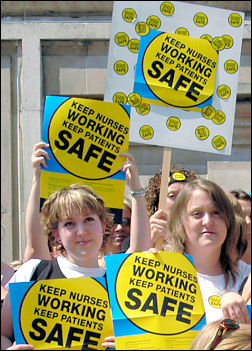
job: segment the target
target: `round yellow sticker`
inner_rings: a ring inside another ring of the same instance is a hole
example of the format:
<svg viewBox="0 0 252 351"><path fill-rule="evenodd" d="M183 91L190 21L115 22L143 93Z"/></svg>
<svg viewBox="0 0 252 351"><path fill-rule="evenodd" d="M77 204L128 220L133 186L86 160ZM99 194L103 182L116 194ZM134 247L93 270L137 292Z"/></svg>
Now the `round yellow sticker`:
<svg viewBox="0 0 252 351"><path fill-rule="evenodd" d="M212 46L215 50L220 51L224 49L225 47L225 42L223 38L221 37L216 37L212 39Z"/></svg>
<svg viewBox="0 0 252 351"><path fill-rule="evenodd" d="M146 22L149 27L149 28L154 29L159 29L159 28L161 25L161 21L159 17L153 15L148 17Z"/></svg>
<svg viewBox="0 0 252 351"><path fill-rule="evenodd" d="M123 18L126 22L131 23L135 21L137 17L135 10L130 8L127 8L123 10L122 15Z"/></svg>
<svg viewBox="0 0 252 351"><path fill-rule="evenodd" d="M128 44L128 49L133 53L138 53L139 49L139 39L131 39Z"/></svg>
<svg viewBox="0 0 252 351"><path fill-rule="evenodd" d="M195 134L198 139L203 140L207 139L209 136L209 131L207 127L203 126L198 126L195 131Z"/></svg>
<svg viewBox="0 0 252 351"><path fill-rule="evenodd" d="M208 18L206 14L202 13L198 13L196 14L195 15L193 19L195 24L196 25L198 26L201 27L205 26L208 22Z"/></svg>
<svg viewBox="0 0 252 351"><path fill-rule="evenodd" d="M226 141L224 137L219 135L215 136L212 140L212 144L214 148L218 150L222 150L226 145Z"/></svg>
<svg viewBox="0 0 252 351"><path fill-rule="evenodd" d="M115 41L117 45L122 46L122 47L127 45L129 41L129 38L127 34L123 32L118 32L115 36Z"/></svg>
<svg viewBox="0 0 252 351"><path fill-rule="evenodd" d="M227 35L222 35L222 39L224 40L225 45L225 49L228 49L232 47L233 45L233 38L231 36Z"/></svg>
<svg viewBox="0 0 252 351"><path fill-rule="evenodd" d="M225 99L229 98L231 94L231 90L230 87L224 84L217 87L217 94L220 98Z"/></svg>
<svg viewBox="0 0 252 351"><path fill-rule="evenodd" d="M210 43L212 40L212 36L208 34L204 34L199 38L204 39L205 39L209 41Z"/></svg>
<svg viewBox="0 0 252 351"><path fill-rule="evenodd" d="M154 131L152 127L148 125L145 125L141 127L139 131L140 137L143 139L148 140L152 138L154 134Z"/></svg>
<svg viewBox="0 0 252 351"><path fill-rule="evenodd" d="M214 91L218 54L207 40L188 37L175 34L165 33L161 33L152 40L146 49L143 58L143 75L147 85L152 92L158 99L167 104L177 107L184 108L196 106L206 101L212 96Z"/></svg>
<svg viewBox="0 0 252 351"><path fill-rule="evenodd" d="M113 330L108 296L107 291L98 281L92 278L75 278L71 279L54 279L35 282L27 292L22 303L20 313L20 324L22 329L22 333L27 343L34 345L34 349L40 349L42 344L47 345L48 349L71 349L80 350L94 347L96 345L95 349L102 349L101 344L106 336L113 335Z"/></svg>
<svg viewBox="0 0 252 351"><path fill-rule="evenodd" d="M163 15L168 16L174 15L173 14L175 9L173 4L170 2L163 2L160 6L160 10Z"/></svg>
<svg viewBox="0 0 252 351"><path fill-rule="evenodd" d="M182 27L180 27L176 29L175 33L181 35L189 36L189 32L186 28Z"/></svg>
<svg viewBox="0 0 252 351"><path fill-rule="evenodd" d="M118 92L114 94L113 97L113 101L114 103L125 104L127 103L127 96L122 92Z"/></svg>
<svg viewBox="0 0 252 351"><path fill-rule="evenodd" d="M141 94L136 93L132 92L134 93L130 93L128 96L128 101L131 106L135 107L141 104L142 100L141 96L139 95Z"/></svg>
<svg viewBox="0 0 252 351"><path fill-rule="evenodd" d="M215 115L213 119L211 120L216 124L223 124L225 122L226 118L226 116L224 112L219 110L218 109L215 113Z"/></svg>
<svg viewBox="0 0 252 351"><path fill-rule="evenodd" d="M115 288L117 300L122 311L131 322L138 327L148 332L164 335L172 335L184 332L193 328L200 321L204 314L204 308L196 273L196 269L185 255L178 253L161 251L157 254L137 253L133 253L127 257L119 269Z"/></svg>
<svg viewBox="0 0 252 351"><path fill-rule="evenodd" d="M49 140L53 155L61 166L70 173L80 178L96 180L110 177L118 172L124 161L117 155L122 152L127 152L129 140L129 116L125 109L121 105L108 102L98 101L79 98L70 98L63 103L56 111L52 117L49 128Z"/></svg>
<svg viewBox="0 0 252 351"><path fill-rule="evenodd" d="M181 122L179 118L174 116L172 116L168 118L166 124L168 129L175 131L179 129L181 125Z"/></svg>
<svg viewBox="0 0 252 351"><path fill-rule="evenodd" d="M141 36L144 36L148 34L150 29L147 23L143 22L138 22L135 27L136 33Z"/></svg>
<svg viewBox="0 0 252 351"><path fill-rule="evenodd" d="M234 27L239 27L242 23L242 16L241 18L240 14L236 13L234 13L230 15L228 19L229 24Z"/></svg>
<svg viewBox="0 0 252 351"><path fill-rule="evenodd" d="M204 108L202 108L201 112L204 118L208 119L212 119L215 115L215 108L213 106L207 105L208 106L204 106Z"/></svg>
<svg viewBox="0 0 252 351"><path fill-rule="evenodd" d="M234 60L227 60L224 64L224 68L227 73L233 74L237 72L238 70L238 65L236 61Z"/></svg>
<svg viewBox="0 0 252 351"><path fill-rule="evenodd" d="M119 60L114 63L114 70L117 74L122 75L126 74L128 71L128 65L125 61L121 60Z"/></svg>
<svg viewBox="0 0 252 351"><path fill-rule="evenodd" d="M140 114L143 115L147 115L150 111L150 105L147 103L141 103L136 107L136 111Z"/></svg>
<svg viewBox="0 0 252 351"><path fill-rule="evenodd" d="M208 301L209 301L209 303L212 307L220 309L221 307L221 297L216 295L214 295L210 297Z"/></svg>

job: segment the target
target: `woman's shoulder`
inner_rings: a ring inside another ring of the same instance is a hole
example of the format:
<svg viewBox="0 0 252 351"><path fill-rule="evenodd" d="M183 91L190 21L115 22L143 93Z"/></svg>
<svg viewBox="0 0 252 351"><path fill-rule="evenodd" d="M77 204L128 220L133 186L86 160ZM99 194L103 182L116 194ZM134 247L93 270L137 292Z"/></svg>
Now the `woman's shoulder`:
<svg viewBox="0 0 252 351"><path fill-rule="evenodd" d="M38 265L41 261L40 259L34 259L34 258L27 261L22 264L11 278L9 282L9 283L22 282L26 282L30 281L31 277Z"/></svg>
<svg viewBox="0 0 252 351"><path fill-rule="evenodd" d="M237 273L240 275L248 276L251 271L251 265L247 264L245 261L241 260L239 260L238 263Z"/></svg>

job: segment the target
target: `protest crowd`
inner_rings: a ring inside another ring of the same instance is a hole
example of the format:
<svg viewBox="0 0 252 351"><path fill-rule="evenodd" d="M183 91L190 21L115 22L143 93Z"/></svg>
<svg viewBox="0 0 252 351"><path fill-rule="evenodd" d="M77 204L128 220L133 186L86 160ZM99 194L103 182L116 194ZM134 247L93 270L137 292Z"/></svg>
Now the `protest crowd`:
<svg viewBox="0 0 252 351"><path fill-rule="evenodd" d="M104 255L110 255L122 252L158 252L155 246L159 238L163 239L163 250L190 254L193 257L204 303L207 324L203 332L204 342L200 337L200 332L191 349L207 349L217 331L222 320L235 321L240 327L226 332L223 340L235 338L235 333L239 333L240 340L247 339L236 343L247 349L250 319L246 306L251 300L251 289L246 280L250 278L250 263L245 253L250 250L251 212L251 196L243 191L242 201L248 202L246 207L243 211L240 204L230 201L230 195L213 182L202 179L183 167L172 166L167 194L167 211L158 209L161 170L151 178L146 193L141 187L136 163L132 155L126 154L127 159L123 167L131 194L131 204L127 207L125 203L121 224L114 224L111 216L104 206L103 200L88 187L76 184L57 191L47 199L40 212L39 205L40 173L42 164L46 167L46 161L49 157L46 149L49 145L42 141L34 146L32 157L33 180L26 215L27 245L24 255L24 261L15 274L13 269L3 270L2 289L8 290L8 282L21 282L45 279L83 277L101 277L105 275ZM32 349L32 345L14 345L10 300L9 293L2 295L2 330L1 349ZM221 297L221 308L217 310L208 303L210 296L217 293ZM114 336L105 338L103 345L106 348L115 346ZM231 191L231 196L236 200L238 191ZM128 249L122 249L122 244L127 239ZM127 228L127 234L123 232L122 228Z"/></svg>
<svg viewBox="0 0 252 351"><path fill-rule="evenodd" d="M44 115L42 138L31 149L31 163L32 181L25 213L25 225L26 245L21 262L1 262L1 350L66 349L124 349L156 349L170 349L211 350L251 350L251 193L246 192L244 186L227 191L215 182L180 164L169 164L168 168L163 167L151 176L146 187L142 186L136 156L128 151L130 122L135 124L134 111L131 115L124 102L116 104L113 112L119 120L113 120L114 116L107 105L103 116L96 103L88 105L88 99L60 96L56 106L52 96L47 97L47 112L55 108L53 116ZM154 61L146 72L154 90L145 99L159 100L181 112L181 121L193 120L198 109L207 107L200 117L209 122L212 111L220 118L222 111L217 111L211 106L214 87L219 51L232 48L221 38L224 46L220 49L215 40L207 38L195 52L191 46L197 42L180 39L178 34L163 33L155 36L152 31L151 43L164 37L161 50L154 55L148 42L145 55ZM106 206L106 200L99 191L103 185L98 180L105 180L112 197L123 198L123 204L119 209ZM149 104L136 104L135 90L127 99L132 108L144 116ZM79 173L94 164L100 173L92 184L90 174L83 179ZM135 22L136 12L128 7L121 13L126 24ZM196 143L208 138L207 128L200 126L195 129ZM160 7L163 15L173 15L174 7L171 2L163 2ZM217 154L228 140L221 135L211 146ZM207 16L198 12L194 18L194 25L200 27L207 24ZM77 172L71 172L58 161L56 154L64 160L68 158ZM176 117L166 122L173 139L178 121ZM126 69L123 61L117 61L113 68L119 76ZM230 26L237 28L242 15L236 14L230 18ZM66 180L69 174L80 180L63 186L54 186ZM115 37L116 46L127 39L127 35L120 31ZM43 196L48 191L42 188L48 178L56 189ZM158 82L168 84L173 94L159 87L155 90L156 81L161 76ZM136 24L139 36L145 36L146 23ZM150 126L144 126L141 137L152 138ZM156 96L160 91L171 95L175 103ZM112 190L112 184L123 184L123 194ZM159 21L156 16L149 16L149 28ZM170 64L169 71L161 73L165 63ZM177 92L185 95L183 103L177 96ZM213 129L223 123L216 119ZM195 74L194 69L202 72L202 76ZM67 113L61 116L64 105ZM136 43L127 46L133 50ZM234 69L234 60L228 69ZM219 94L218 98L229 99ZM138 72L139 64L133 68ZM207 84L212 85L209 93ZM115 164L121 165L114 171ZM222 95L228 91L225 86ZM210 49L206 40L211 41Z"/></svg>

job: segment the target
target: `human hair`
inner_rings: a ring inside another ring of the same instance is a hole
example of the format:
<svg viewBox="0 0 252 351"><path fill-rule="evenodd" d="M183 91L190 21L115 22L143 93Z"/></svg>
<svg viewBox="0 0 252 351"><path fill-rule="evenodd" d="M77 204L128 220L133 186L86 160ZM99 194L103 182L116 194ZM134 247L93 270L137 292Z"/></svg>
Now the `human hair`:
<svg viewBox="0 0 252 351"><path fill-rule="evenodd" d="M251 350L251 324L240 323L238 329L234 330L231 329L224 331L221 340L218 345L213 350ZM213 322L206 324L199 332L194 339L191 345L190 350L209 350L212 342L213 342L221 321L213 321Z"/></svg>
<svg viewBox="0 0 252 351"><path fill-rule="evenodd" d="M240 260L247 248L247 244L248 244L246 237L246 222L245 218L243 214L242 208L239 202L237 197L235 197L232 193L228 192L227 193L235 212L235 215L240 227L237 244L237 250L239 257Z"/></svg>
<svg viewBox="0 0 252 351"><path fill-rule="evenodd" d="M200 189L208 193L209 196L212 200L217 210L218 210L225 222L227 227L227 234L224 242L222 245L220 257L220 263L224 272L226 287L231 277L235 284L236 278L235 274L238 264L239 258L236 249L240 229L240 225L237 219L232 205L225 191L215 183L209 180L201 178L198 178L187 182L178 195L171 210L168 222L168 227L174 242L174 250L183 253L186 249L185 245L186 237L185 230L183 222L189 200L193 191Z"/></svg>
<svg viewBox="0 0 252 351"><path fill-rule="evenodd" d="M161 184L162 170L159 170L155 175L150 178L145 194L146 206L149 216L153 215L158 209L160 188ZM170 173L172 174L177 172L180 173L184 174L186 178L186 182L197 177L195 173L193 171L186 169L179 165L172 165Z"/></svg>
<svg viewBox="0 0 252 351"><path fill-rule="evenodd" d="M41 222L44 228L44 234L47 235L51 242L52 246L57 244L53 235L52 230L57 228L59 222L63 216L68 216L76 210L80 212L85 211L89 212L91 211L97 213L102 223L106 225L106 229L109 230L112 225L112 217L109 212L105 207L104 200L92 190L92 188L86 185L80 184L73 184L66 188L62 188L56 191L48 197L48 198L44 203L41 212ZM64 250L63 246L61 245L56 249L63 252Z"/></svg>

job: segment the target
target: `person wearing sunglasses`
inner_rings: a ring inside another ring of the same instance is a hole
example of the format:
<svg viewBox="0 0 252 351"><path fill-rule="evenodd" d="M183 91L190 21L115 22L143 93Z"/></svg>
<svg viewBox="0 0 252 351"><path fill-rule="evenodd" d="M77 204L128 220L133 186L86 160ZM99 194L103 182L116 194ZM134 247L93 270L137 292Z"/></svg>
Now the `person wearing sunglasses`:
<svg viewBox="0 0 252 351"><path fill-rule="evenodd" d="M214 321L204 326L199 332L196 336L191 345L190 350L251 350L251 325L247 324L239 323L232 319L226 319L219 321Z"/></svg>

